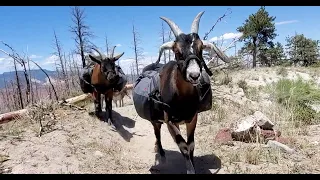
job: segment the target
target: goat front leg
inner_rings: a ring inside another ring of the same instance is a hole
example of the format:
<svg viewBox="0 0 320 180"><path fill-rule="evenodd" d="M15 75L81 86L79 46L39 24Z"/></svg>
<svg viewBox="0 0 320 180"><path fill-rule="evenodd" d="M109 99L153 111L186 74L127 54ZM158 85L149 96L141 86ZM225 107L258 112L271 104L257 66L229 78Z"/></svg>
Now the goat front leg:
<svg viewBox="0 0 320 180"><path fill-rule="evenodd" d="M125 106L124 105L123 101L123 97L122 96L121 103L122 103L121 107Z"/></svg>
<svg viewBox="0 0 320 180"><path fill-rule="evenodd" d="M98 117L100 117L102 111L101 104L101 93L94 91L93 94L94 101L95 115Z"/></svg>
<svg viewBox="0 0 320 180"><path fill-rule="evenodd" d="M155 165L161 164L160 163L160 162L164 164L166 161L165 153L163 147L162 148L161 137L161 128L162 124L161 123L157 123L153 122L152 123L154 129L154 133L156 138L154 150L156 154L155 159Z"/></svg>
<svg viewBox="0 0 320 180"><path fill-rule="evenodd" d="M169 131L176 144L177 144L181 153L185 159L186 166L187 170L187 174L195 174L195 169L193 163L191 159L191 155L190 153L188 144L182 136L179 127L179 125L175 124L172 123L170 119L171 118L168 118L167 125ZM167 116L166 113L165 114L165 119L166 117L171 117L171 116Z"/></svg>
<svg viewBox="0 0 320 180"><path fill-rule="evenodd" d="M113 91L112 90L108 91L105 95L105 101L106 107L105 105L106 117L107 115L106 119L108 123L111 127L112 129L116 129L116 127L114 125L114 121L112 115L112 105Z"/></svg>
<svg viewBox="0 0 320 180"><path fill-rule="evenodd" d="M190 159L192 163L193 168L194 166L194 147L195 149L194 135L197 123L197 120L198 114L195 114L195 115L190 123L186 123L187 139L187 145Z"/></svg>

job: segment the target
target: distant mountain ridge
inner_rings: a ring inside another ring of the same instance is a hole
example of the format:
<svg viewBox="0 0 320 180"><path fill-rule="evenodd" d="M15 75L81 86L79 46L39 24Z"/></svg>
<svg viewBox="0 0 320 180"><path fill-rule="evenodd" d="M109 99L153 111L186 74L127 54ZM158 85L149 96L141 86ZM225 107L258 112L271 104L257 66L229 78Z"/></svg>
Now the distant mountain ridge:
<svg viewBox="0 0 320 180"><path fill-rule="evenodd" d="M4 88L5 86L5 80L8 84L11 81L15 82L16 81L15 76L15 72L13 71L9 72L5 72L1 74L0 75L0 89ZM40 84L42 84L46 82L46 76L40 69L36 69L34 70L30 70L31 76L31 78L36 81L32 81L34 82L38 82ZM50 78L54 78L57 76L57 72L55 71L48 70L44 69L44 71L48 74ZM127 77L128 83L134 83L138 76L135 75L133 78L131 75L132 74L127 74ZM23 71L18 71L18 76L19 76L22 83L24 84L25 82L24 75Z"/></svg>
<svg viewBox="0 0 320 180"><path fill-rule="evenodd" d="M5 86L5 80L8 84L10 81L14 81L15 83L15 72L13 71L9 72L5 72L1 74L0 75L0 88L4 88ZM34 70L30 70L31 78L37 80L35 81L40 81L40 83L45 83L47 78L45 74L40 69L36 69ZM50 76L48 77L53 77L57 75L57 72L55 71L48 70L44 69L44 71ZM18 75L23 83L24 81L25 83L24 77L25 79L23 71L18 71Z"/></svg>

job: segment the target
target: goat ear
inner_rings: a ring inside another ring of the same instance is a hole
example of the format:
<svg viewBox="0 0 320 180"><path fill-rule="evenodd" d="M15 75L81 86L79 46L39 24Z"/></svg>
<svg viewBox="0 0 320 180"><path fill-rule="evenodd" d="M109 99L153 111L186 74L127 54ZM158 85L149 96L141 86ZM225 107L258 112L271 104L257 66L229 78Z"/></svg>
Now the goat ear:
<svg viewBox="0 0 320 180"><path fill-rule="evenodd" d="M101 64L101 61L97 59L96 58L89 54L90 59L95 62L99 64Z"/></svg>
<svg viewBox="0 0 320 180"><path fill-rule="evenodd" d="M114 61L116 61L121 57L123 56L124 52L114 57Z"/></svg>

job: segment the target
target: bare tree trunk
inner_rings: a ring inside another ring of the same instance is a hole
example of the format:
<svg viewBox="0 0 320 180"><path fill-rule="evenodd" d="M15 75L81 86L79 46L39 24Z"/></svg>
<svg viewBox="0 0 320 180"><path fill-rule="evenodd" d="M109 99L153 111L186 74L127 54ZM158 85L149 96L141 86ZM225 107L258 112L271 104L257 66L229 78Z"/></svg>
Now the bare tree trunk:
<svg viewBox="0 0 320 180"><path fill-rule="evenodd" d="M140 47L139 47L141 39L140 41L139 33L136 30L134 25L134 23L132 27L133 41L133 45L132 49L134 50L135 60L136 72L138 76L139 74L139 62L140 58L143 58L143 55L142 50L144 50Z"/></svg>
<svg viewBox="0 0 320 180"><path fill-rule="evenodd" d="M30 84L28 75L26 66L25 61L21 59L21 63L23 67L24 71L23 70L24 74L27 88L26 93L26 100L27 104L29 103L30 95Z"/></svg>
<svg viewBox="0 0 320 180"><path fill-rule="evenodd" d="M56 52L54 54L58 56L59 63L58 65L60 66L62 75L62 79L64 80L67 90L67 95L69 91L69 84L67 76L65 62L67 60L63 59L63 57L62 46L59 40L58 39L58 38L55 31L54 32L54 36L55 46Z"/></svg>
<svg viewBox="0 0 320 180"><path fill-rule="evenodd" d="M172 36L172 32L170 29L169 32L168 39L170 42L173 38ZM171 61L171 52L169 49L169 61Z"/></svg>
<svg viewBox="0 0 320 180"><path fill-rule="evenodd" d="M252 53L253 61L253 68L257 67L256 66L256 61L257 49L256 40L254 37L253 42L253 55Z"/></svg>
<svg viewBox="0 0 320 180"><path fill-rule="evenodd" d="M31 102L33 105L34 101L34 95L32 81L32 77L30 67L30 63L29 56L27 60L28 66L29 80L30 84L30 88Z"/></svg>
<svg viewBox="0 0 320 180"><path fill-rule="evenodd" d="M16 61L17 60L13 59L14 63L15 75L17 85L18 93L19 97L20 107L21 108L23 109L24 107L22 95L20 81L18 74L17 68Z"/></svg>
<svg viewBox="0 0 320 180"><path fill-rule="evenodd" d="M58 97L55 89L48 74L40 67L42 66L40 66L35 62L31 60L29 61L33 62L36 66L38 66L41 71L46 75L51 86L54 92L56 100L58 101Z"/></svg>
<svg viewBox="0 0 320 180"><path fill-rule="evenodd" d="M110 48L109 50L109 44L108 39L106 34L106 46L107 56L109 56L109 52Z"/></svg>
<svg viewBox="0 0 320 180"><path fill-rule="evenodd" d="M162 43L163 45L166 41L165 40L165 30L163 21L162 20L161 26L161 30L160 34L162 39ZM166 64L166 52L165 51L163 52L164 64Z"/></svg>

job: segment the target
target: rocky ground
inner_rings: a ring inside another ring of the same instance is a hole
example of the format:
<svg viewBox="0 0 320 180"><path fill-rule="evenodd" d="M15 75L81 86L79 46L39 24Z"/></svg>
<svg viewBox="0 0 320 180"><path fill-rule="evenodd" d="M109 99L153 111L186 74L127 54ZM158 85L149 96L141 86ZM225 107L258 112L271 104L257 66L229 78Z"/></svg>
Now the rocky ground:
<svg viewBox="0 0 320 180"><path fill-rule="evenodd" d="M317 69L291 68L287 69L273 68L257 68L259 69L230 71L216 73L212 80L214 101L213 109L200 114L195 136L195 160L197 173L314 173L320 173L320 125L313 123L298 125L291 114L290 108L283 107L274 100L271 93L263 90L271 83L276 82L281 78L294 79L300 77L305 81L313 80L315 84L319 83ZM4 124L0 126L0 173L150 173L154 174L163 173L187 173L183 158L164 125L162 129L162 143L167 155L167 163L154 166L155 155L153 151L155 139L152 125L147 121L137 116L131 99L125 97L125 107L114 107L114 114L118 131L112 131L107 124L90 115L93 108L92 101L77 105L86 107L86 110L78 110L67 107L58 107L46 104L48 108L35 109L32 119L27 117ZM279 141L294 151L289 152L264 142L243 142L221 136L218 134L232 131L233 127L257 112L274 124L273 130L281 132ZM43 117L43 132L39 138L39 121ZM185 127L181 126L182 133L185 134ZM314 104L315 110L318 105Z"/></svg>

